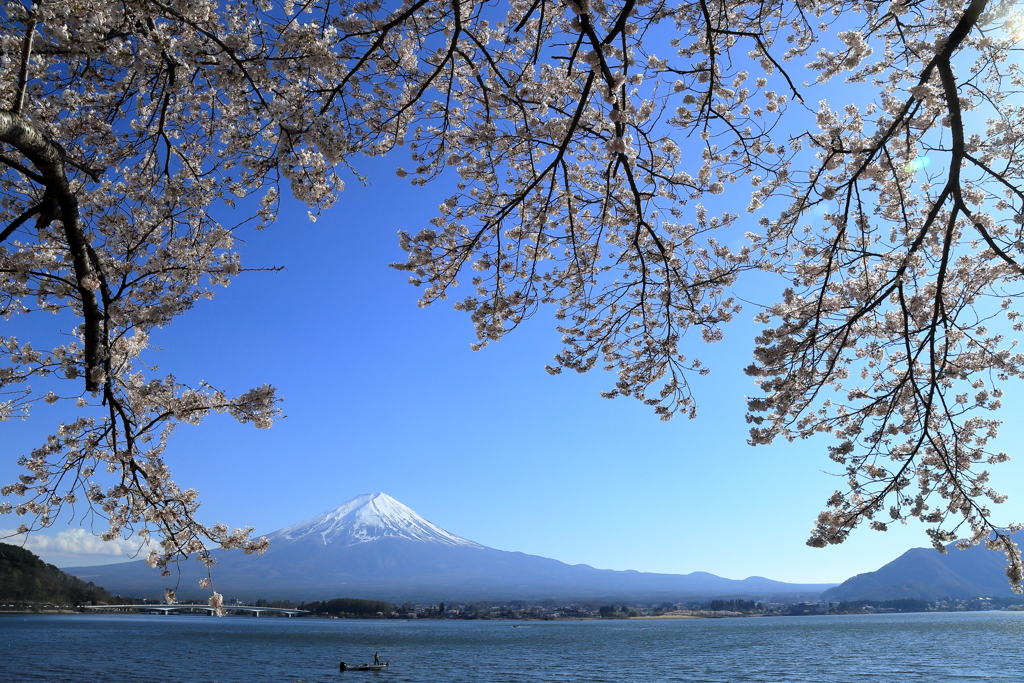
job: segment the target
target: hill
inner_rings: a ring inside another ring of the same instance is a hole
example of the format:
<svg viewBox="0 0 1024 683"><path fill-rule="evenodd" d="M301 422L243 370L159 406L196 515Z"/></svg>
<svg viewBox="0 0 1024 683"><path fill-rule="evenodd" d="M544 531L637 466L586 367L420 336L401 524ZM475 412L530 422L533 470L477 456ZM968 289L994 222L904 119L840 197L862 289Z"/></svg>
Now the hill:
<svg viewBox="0 0 1024 683"><path fill-rule="evenodd" d="M931 548L914 548L875 571L857 575L822 594L822 600L835 601L914 599L922 600L965 599L976 597L1013 597L1005 572L1006 561L1003 554L978 546L961 551L951 544L947 548L947 554L942 554ZM1024 542L1024 536L1017 534L1014 539L1019 543Z"/></svg>
<svg viewBox="0 0 1024 683"><path fill-rule="evenodd" d="M0 601L19 603L47 603L63 605L107 603L116 601L108 592L92 583L86 582L64 572L54 566L44 562L32 552L12 544L0 543Z"/></svg>

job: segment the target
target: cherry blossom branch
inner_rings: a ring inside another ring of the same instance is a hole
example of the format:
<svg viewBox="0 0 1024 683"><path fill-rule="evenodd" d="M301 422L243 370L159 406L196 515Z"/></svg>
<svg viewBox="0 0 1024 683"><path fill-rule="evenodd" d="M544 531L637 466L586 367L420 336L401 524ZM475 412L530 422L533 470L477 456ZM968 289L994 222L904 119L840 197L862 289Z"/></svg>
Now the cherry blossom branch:
<svg viewBox="0 0 1024 683"><path fill-rule="evenodd" d="M88 392L98 391L104 378L102 368L105 352L101 331L103 316L95 292L102 276L93 269L87 254L88 241L79 222L78 201L68 182L64 167L66 155L60 147L49 140L22 115L0 110L0 140L16 148L33 163L43 178L50 200L59 208L61 224L73 260L77 281L77 289L83 309L85 353L85 387Z"/></svg>

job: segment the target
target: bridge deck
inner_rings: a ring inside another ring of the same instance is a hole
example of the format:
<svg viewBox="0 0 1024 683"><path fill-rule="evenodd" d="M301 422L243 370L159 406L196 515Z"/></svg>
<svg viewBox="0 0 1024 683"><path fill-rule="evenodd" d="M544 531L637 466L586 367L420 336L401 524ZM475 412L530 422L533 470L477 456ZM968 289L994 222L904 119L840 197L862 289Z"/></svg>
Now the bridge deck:
<svg viewBox="0 0 1024 683"><path fill-rule="evenodd" d="M192 611L199 610L213 613L216 609L207 604L179 604L144 604L122 605L83 606L83 609L92 610L126 610L131 609L141 611L160 612L165 614L176 611ZM262 607L247 605L223 605L222 609L226 611L249 612L256 616L263 612L268 612L285 614L292 616L299 614L309 614L308 610Z"/></svg>

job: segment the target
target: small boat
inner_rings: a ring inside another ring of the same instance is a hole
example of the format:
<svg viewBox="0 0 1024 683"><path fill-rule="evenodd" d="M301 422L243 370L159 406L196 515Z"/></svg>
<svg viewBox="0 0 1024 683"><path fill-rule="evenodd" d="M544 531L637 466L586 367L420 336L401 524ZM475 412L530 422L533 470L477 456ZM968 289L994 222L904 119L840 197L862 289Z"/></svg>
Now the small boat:
<svg viewBox="0 0 1024 683"><path fill-rule="evenodd" d="M343 662L341 662L339 670L342 671L380 671L386 669L388 666L388 662L381 664L365 664L350 666L347 665Z"/></svg>

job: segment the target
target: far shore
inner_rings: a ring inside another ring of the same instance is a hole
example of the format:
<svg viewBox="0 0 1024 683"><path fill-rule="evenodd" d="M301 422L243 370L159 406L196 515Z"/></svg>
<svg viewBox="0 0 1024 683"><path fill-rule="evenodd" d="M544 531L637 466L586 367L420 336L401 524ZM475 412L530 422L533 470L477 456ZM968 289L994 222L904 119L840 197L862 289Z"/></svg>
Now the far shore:
<svg viewBox="0 0 1024 683"><path fill-rule="evenodd" d="M467 621L486 621L519 624L558 621L631 621L746 618L754 618L772 616L763 614L711 614L695 615L667 614L655 616L617 617L576 616L549 618L489 618L464 620ZM23 610L0 609L0 617L19 615L51 616L58 615L88 614L93 615L150 616L154 615L136 611L122 611L114 609L107 611L99 610L82 611L71 608L55 609ZM416 621L416 619L399 619L383 617L338 617L311 614L296 617L302 619L359 619L367 621ZM224 617L252 617L232 612L228 612ZM1024 607L1015 610L1011 608L1005 611L1024 611ZM449 619L429 619L430 621L449 620ZM182 612L177 615L185 616L187 613ZM839 616L822 614L817 616ZM192 613L191 616L196 616L201 613ZM267 617L276 619L281 617ZM460 619L450 619L456 621Z"/></svg>
<svg viewBox="0 0 1024 683"><path fill-rule="evenodd" d="M537 621L581 621L585 620L604 621L661 620L723 618L704 615L665 614L657 616L620 617L580 617L576 616L551 619L535 618L521 618L517 619L501 618L480 619L480 621L503 621L514 622ZM33 610L22 610L0 609L0 615L5 614L43 615L64 614L142 614L141 612L119 610L113 605L111 611L97 610L84 611L72 608L43 609ZM338 618L319 615L304 615L300 618ZM243 616L230 612L228 616ZM377 618L381 620L396 620L392 618ZM366 617L365 620L377 620L372 617Z"/></svg>

